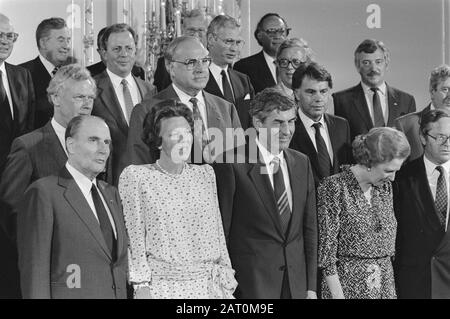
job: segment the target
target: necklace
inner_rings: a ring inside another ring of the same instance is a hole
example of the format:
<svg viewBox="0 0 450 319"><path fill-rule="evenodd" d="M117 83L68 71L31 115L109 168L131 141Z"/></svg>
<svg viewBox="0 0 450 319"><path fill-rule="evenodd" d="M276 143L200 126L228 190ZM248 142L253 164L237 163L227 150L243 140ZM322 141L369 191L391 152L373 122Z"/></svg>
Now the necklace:
<svg viewBox="0 0 450 319"><path fill-rule="evenodd" d="M155 163L157 167L158 167L161 172L173 178L177 178L181 175L184 170L185 166L185 164L184 164L181 172L177 174L178 173L170 173L166 170L160 165L159 161L158 159Z"/></svg>

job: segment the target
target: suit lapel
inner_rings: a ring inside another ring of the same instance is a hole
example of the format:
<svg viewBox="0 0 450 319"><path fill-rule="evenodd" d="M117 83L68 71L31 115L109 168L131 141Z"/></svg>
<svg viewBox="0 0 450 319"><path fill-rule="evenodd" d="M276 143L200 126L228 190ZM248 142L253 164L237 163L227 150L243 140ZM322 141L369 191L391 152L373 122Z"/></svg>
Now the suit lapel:
<svg viewBox="0 0 450 319"><path fill-rule="evenodd" d="M229 75L232 88L233 89L234 97L236 101L240 98L245 98L245 91L240 79L235 70L234 70L229 67L228 69L228 73Z"/></svg>
<svg viewBox="0 0 450 319"><path fill-rule="evenodd" d="M145 82L144 82L139 78L133 75L132 75L138 88L139 94L140 92L141 101L144 99L149 91L147 87L145 86Z"/></svg>
<svg viewBox="0 0 450 319"><path fill-rule="evenodd" d="M81 191L73 178L70 174L65 167L61 171L58 181L60 185L67 189L64 193L64 196L67 201L92 235L101 248L102 251L107 255L109 259L112 259L111 253L110 253L102 234L98 221L95 217L93 212Z"/></svg>
<svg viewBox="0 0 450 319"><path fill-rule="evenodd" d="M290 237L296 233L292 230L298 228L294 225L298 225L300 221L300 213L296 212L301 210L300 196L294 196L294 191L302 189L304 187L305 181L302 182L301 177L301 170L297 166L296 162L291 155L288 150L284 151L284 156L287 164L289 175L289 180L292 193L293 194L292 199L292 213L291 217L290 226L288 229L289 232L287 236L288 241Z"/></svg>
<svg viewBox="0 0 450 319"><path fill-rule="evenodd" d="M59 167L63 167L67 160L67 156L52 126L50 121L42 128L43 132L43 136L45 151L48 155L52 156Z"/></svg>
<svg viewBox="0 0 450 319"><path fill-rule="evenodd" d="M395 119L399 117L400 115L397 97L396 93L391 87L386 84L386 88L388 104L388 114L389 112L387 126L391 126L390 127L394 126L394 123Z"/></svg>
<svg viewBox="0 0 450 319"><path fill-rule="evenodd" d="M259 51L261 52L256 56L259 60L255 67L257 67L259 71L259 73L262 79L264 79L264 82L269 83L270 83L269 87L277 85L276 81L273 77L269 67L267 64L263 51Z"/></svg>
<svg viewBox="0 0 450 319"><path fill-rule="evenodd" d="M205 92L206 91L209 93L222 98L225 99L220 89L218 84L215 79L211 71L209 71L209 79L207 84L205 88Z"/></svg>
<svg viewBox="0 0 450 319"><path fill-rule="evenodd" d="M335 129L335 122L333 118L331 117L326 113L324 115L324 119L328 129L329 135L328 133L331 143L331 144L333 155L333 172L337 173L339 169L338 165L339 166L336 152L334 151L337 149L339 141L339 136L340 132L339 131Z"/></svg>
<svg viewBox="0 0 450 319"><path fill-rule="evenodd" d="M24 123L27 110L22 108L25 106L21 102L20 96L22 92L22 86L20 82L16 73L14 73L9 64L5 62L6 75L7 75L13 107L14 113L14 121L18 123Z"/></svg>
<svg viewBox="0 0 450 319"><path fill-rule="evenodd" d="M359 85L355 87L353 99L352 98L355 110L359 113L367 128L369 131L373 126L372 119L371 119L368 107L362 86L360 83Z"/></svg>
<svg viewBox="0 0 450 319"><path fill-rule="evenodd" d="M310 161L316 172L320 172L319 168L317 152L301 119L299 117L296 122L296 129L294 135L295 141L301 151L309 157Z"/></svg>
<svg viewBox="0 0 450 319"><path fill-rule="evenodd" d="M213 128L211 127L217 128L221 130L224 129L222 123L224 123L224 121L218 109L218 107L214 102L208 92L203 92L203 94L206 106L205 108L207 114L208 128ZM225 130L222 131L225 132Z"/></svg>

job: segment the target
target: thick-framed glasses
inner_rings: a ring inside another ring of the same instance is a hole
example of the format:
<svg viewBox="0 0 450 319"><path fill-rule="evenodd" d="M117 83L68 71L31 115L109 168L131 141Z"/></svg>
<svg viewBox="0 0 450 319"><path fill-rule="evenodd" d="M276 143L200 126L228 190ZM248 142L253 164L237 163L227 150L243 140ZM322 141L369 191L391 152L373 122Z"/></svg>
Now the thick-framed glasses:
<svg viewBox="0 0 450 319"><path fill-rule="evenodd" d="M174 62L184 64L187 70L192 70L196 67L198 66L205 67L209 67L209 66L211 63L211 57L203 57L205 58L195 59L188 59L184 61L171 60L171 62Z"/></svg>
<svg viewBox="0 0 450 319"><path fill-rule="evenodd" d="M218 39L226 46L230 48L234 45L235 46L240 49L244 46L245 42L244 40L240 39L233 39L231 38L223 39L215 35L216 39Z"/></svg>
<svg viewBox="0 0 450 319"><path fill-rule="evenodd" d="M444 145L449 141L450 137L450 136L442 135L442 134L435 136L429 135L431 134L426 133L426 135L434 139L438 144L443 145Z"/></svg>
<svg viewBox="0 0 450 319"><path fill-rule="evenodd" d="M289 60L289 59L282 58L277 60L276 61L277 65L282 68L288 68L290 63L291 65L292 63L293 68L296 69L301 65L307 62L305 61L307 60L302 60L294 58L294 59Z"/></svg>
<svg viewBox="0 0 450 319"><path fill-rule="evenodd" d="M9 41L10 42L15 42L19 36L18 33L10 32L6 33L2 32L0 32L0 39Z"/></svg>
<svg viewBox="0 0 450 319"><path fill-rule="evenodd" d="M278 36L288 36L290 31L290 28L268 28L270 29L263 30L261 30L267 34L267 35L271 37Z"/></svg>

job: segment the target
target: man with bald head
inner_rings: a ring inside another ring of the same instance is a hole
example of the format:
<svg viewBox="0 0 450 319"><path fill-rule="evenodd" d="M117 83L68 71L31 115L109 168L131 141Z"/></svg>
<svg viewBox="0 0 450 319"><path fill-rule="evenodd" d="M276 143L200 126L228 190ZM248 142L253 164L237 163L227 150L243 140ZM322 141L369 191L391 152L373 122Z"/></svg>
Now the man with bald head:
<svg viewBox="0 0 450 319"><path fill-rule="evenodd" d="M127 145L127 153L129 157L129 164L145 164L155 162L156 158L151 158L149 150L141 138L145 116L154 105L163 100L170 99L176 99L187 105L193 112L194 120L202 126L203 137L209 138L208 132L214 129L220 130L225 137L226 128L240 128L241 126L235 107L232 103L203 91L209 79L209 68L211 61L208 52L198 38L190 36L183 36L175 39L170 43L165 53L165 63L171 77L172 84L149 100L145 100L134 108L131 117ZM194 162L201 163L204 159L194 160ZM194 141L194 150L196 145Z"/></svg>
<svg viewBox="0 0 450 319"><path fill-rule="evenodd" d="M185 35L197 37L201 41L204 46L206 46L206 42L207 22L205 14L201 10L197 9L192 10L183 15L182 26L182 34ZM154 81L153 83L157 90L159 92L168 87L172 82L170 76L165 67L164 55L158 59L156 69L154 75Z"/></svg>
<svg viewBox="0 0 450 319"><path fill-rule="evenodd" d="M14 28L8 17L0 13L0 176L5 165L7 156L10 150L12 141L17 137L33 129L35 99L31 75L27 69L7 63L6 61L11 54L15 43L19 35L14 32ZM11 275L11 267L5 264L14 263L14 254L13 247L8 241L4 232L0 228L0 251L2 251L2 262L0 266L0 299L18 297L20 294L17 283L14 283L17 273ZM0 212L4 208L0 207Z"/></svg>

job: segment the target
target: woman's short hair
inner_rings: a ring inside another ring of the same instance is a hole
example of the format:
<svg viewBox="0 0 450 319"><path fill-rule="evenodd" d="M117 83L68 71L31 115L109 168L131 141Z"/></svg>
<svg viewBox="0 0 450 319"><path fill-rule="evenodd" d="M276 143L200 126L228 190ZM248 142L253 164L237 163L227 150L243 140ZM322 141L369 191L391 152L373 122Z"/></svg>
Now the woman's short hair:
<svg viewBox="0 0 450 319"><path fill-rule="evenodd" d="M313 52L306 41L304 39L300 38L291 38L284 40L279 47L276 54L276 59L278 59L284 50L288 49L289 48L301 48L305 55L305 63L309 63L309 62L313 61Z"/></svg>
<svg viewBox="0 0 450 319"><path fill-rule="evenodd" d="M371 167L379 164L388 162L394 159L406 159L410 153L410 145L404 133L393 128L387 127L376 127L371 129L368 133L359 135L356 137L352 144L353 154L356 163L367 167Z"/></svg>
<svg viewBox="0 0 450 319"><path fill-rule="evenodd" d="M162 139L160 136L161 122L163 119L167 119L175 117L184 117L190 125L192 131L193 131L194 125L192 111L183 103L177 100L171 99L167 99L158 103L150 109L143 122L143 132L141 137L144 143L149 147L151 156L156 159L160 157L160 147L162 143Z"/></svg>

